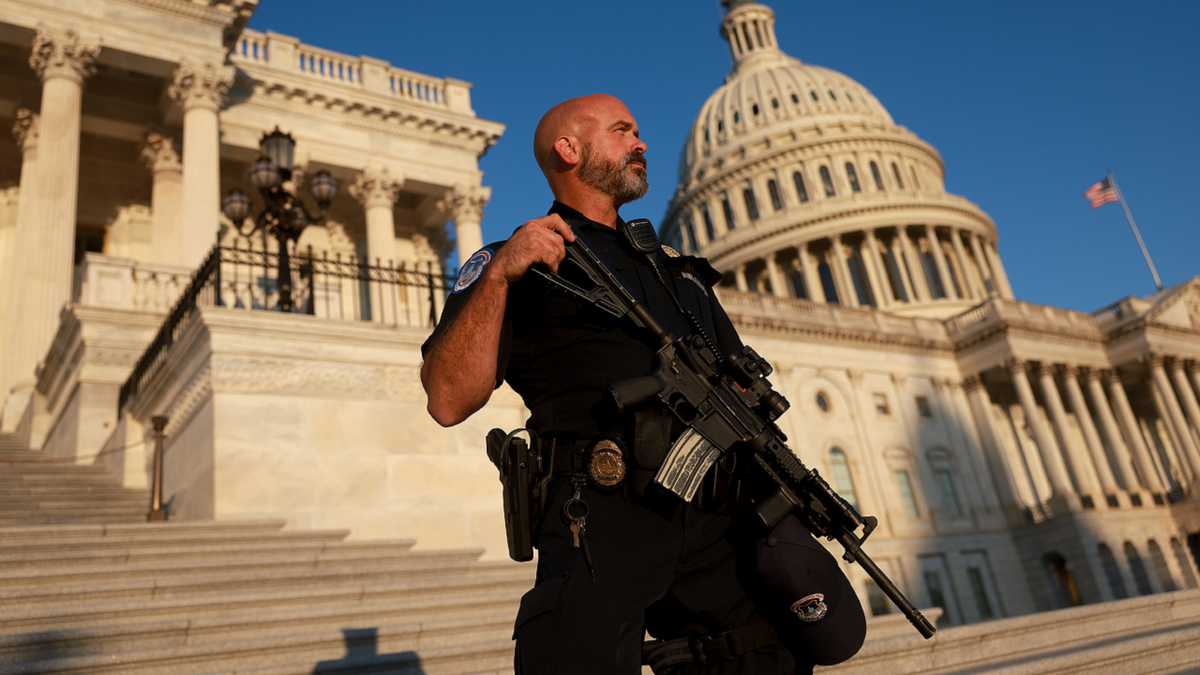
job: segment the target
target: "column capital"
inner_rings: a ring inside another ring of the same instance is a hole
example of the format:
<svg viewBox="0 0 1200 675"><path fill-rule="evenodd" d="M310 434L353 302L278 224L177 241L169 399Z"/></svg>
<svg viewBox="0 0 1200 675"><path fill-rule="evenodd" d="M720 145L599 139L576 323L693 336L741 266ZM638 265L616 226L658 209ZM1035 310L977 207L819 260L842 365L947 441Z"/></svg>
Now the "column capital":
<svg viewBox="0 0 1200 675"><path fill-rule="evenodd" d="M446 214L450 219L457 221L461 219L478 221L482 219L485 207L491 196L491 187L486 187L457 184L445 192L437 205L439 210Z"/></svg>
<svg viewBox="0 0 1200 675"><path fill-rule="evenodd" d="M174 71L172 84L168 87L168 95L183 107L184 111L196 108L204 108L216 112L224 104L227 92L234 79L235 72L233 66L225 66L208 63L198 64L184 59Z"/></svg>
<svg viewBox="0 0 1200 675"><path fill-rule="evenodd" d="M1100 376L1104 383L1110 385L1121 385L1121 379L1118 372L1114 369L1112 370L1105 370L1100 373Z"/></svg>
<svg viewBox="0 0 1200 675"><path fill-rule="evenodd" d="M97 37L82 38L75 30L52 28L40 23L36 29L32 50L29 60L30 67L36 71L43 82L57 78L67 79L80 84L89 76L95 72L94 62L101 50L101 40Z"/></svg>
<svg viewBox="0 0 1200 675"><path fill-rule="evenodd" d="M1166 362L1166 369L1172 372L1185 370L1185 361L1181 358L1175 357Z"/></svg>
<svg viewBox="0 0 1200 675"><path fill-rule="evenodd" d="M1071 364L1064 364L1059 366L1059 371L1065 379L1078 379L1085 369Z"/></svg>
<svg viewBox="0 0 1200 675"><path fill-rule="evenodd" d="M348 188L349 193L355 198L366 208L381 206L392 208L407 178L401 173L393 174L389 169L385 168L378 169L366 167L356 176L354 181Z"/></svg>
<svg viewBox="0 0 1200 675"><path fill-rule="evenodd" d="M1043 361L1039 363L1036 369L1036 374L1040 377L1049 377L1053 378L1056 368L1054 364Z"/></svg>
<svg viewBox="0 0 1200 675"><path fill-rule="evenodd" d="M1188 372L1193 375L1200 374L1200 360L1191 361L1187 368Z"/></svg>
<svg viewBox="0 0 1200 675"><path fill-rule="evenodd" d="M978 374L971 374L964 377L962 383L963 389L969 392L984 386L981 376Z"/></svg>
<svg viewBox="0 0 1200 675"><path fill-rule="evenodd" d="M1028 364L1024 359L1013 357L1004 361L1003 365L1010 373L1015 375L1019 372L1025 375Z"/></svg>
<svg viewBox="0 0 1200 675"><path fill-rule="evenodd" d="M39 135L39 122L40 116L35 112L27 108L21 107L16 110L15 116L16 120L12 130L14 138L23 151L32 149L36 147Z"/></svg>
<svg viewBox="0 0 1200 675"><path fill-rule="evenodd" d="M1151 369L1162 368L1165 362L1165 356L1159 353L1152 353L1139 357L1138 361Z"/></svg>
<svg viewBox="0 0 1200 675"><path fill-rule="evenodd" d="M175 140L172 136L153 131L146 134L145 139L145 144L141 152L141 157L146 166L153 171L168 170L181 170L181 162Z"/></svg>

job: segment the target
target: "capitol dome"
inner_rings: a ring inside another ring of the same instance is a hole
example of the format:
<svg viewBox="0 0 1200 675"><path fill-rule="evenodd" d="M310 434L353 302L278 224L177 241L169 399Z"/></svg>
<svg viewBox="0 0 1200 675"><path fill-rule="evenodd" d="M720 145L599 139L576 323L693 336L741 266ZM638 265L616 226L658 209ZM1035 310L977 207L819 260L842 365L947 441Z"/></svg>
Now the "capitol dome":
<svg viewBox="0 0 1200 675"><path fill-rule="evenodd" d="M866 306L902 314L947 317L994 295L1013 297L996 249L996 228L988 216L966 199L945 193L943 160L934 148L894 121L886 109L865 87L842 73L802 62L781 52L776 41L773 10L764 5L744 0L728 0L721 31L734 58L732 72L701 108L681 152L678 185L663 222L663 239L688 253L705 256L726 276L722 284L744 291L853 307Z"/></svg>

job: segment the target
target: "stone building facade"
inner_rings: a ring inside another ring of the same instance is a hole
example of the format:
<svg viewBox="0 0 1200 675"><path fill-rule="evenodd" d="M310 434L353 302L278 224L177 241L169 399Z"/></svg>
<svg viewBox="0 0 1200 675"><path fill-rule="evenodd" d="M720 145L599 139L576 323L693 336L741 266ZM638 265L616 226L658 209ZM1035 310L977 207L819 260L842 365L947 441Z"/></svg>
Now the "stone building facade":
<svg viewBox="0 0 1200 675"><path fill-rule="evenodd" d="M101 464L134 487L149 481L153 418L167 418L163 491L175 519L286 518L292 527L346 527L357 537L416 537L423 547L474 546L502 559L506 551L495 473L478 446L489 427L519 428L528 412L507 388L467 423L444 431L427 416L417 374L446 254L456 245L461 261L481 245L480 220L489 197L477 161L505 128L474 116L468 83L414 73L368 57L351 57L245 27L256 0L0 0L0 120L14 131L0 137L0 430L18 435L53 461ZM742 335L776 366L774 382L793 404L781 422L797 453L881 525L866 548L917 605L944 607L943 622L959 624L1196 585L1200 522L1192 487L1200 474L1200 280L1086 314L1014 300L997 248L998 228L977 205L943 190L943 162L934 148L895 122L870 92L847 76L794 60L778 50L770 8L741 0L730 2L722 27L735 61L732 74L702 108L683 151L678 190L663 221L663 240L706 257L726 275L717 291ZM267 236L244 237L220 212L221 195L245 186L263 135L277 127L295 137L296 168L288 188L300 194L313 175L328 171L343 187L322 223L306 228L295 246L308 311L270 312L279 281L265 267L279 250ZM868 607L888 610L860 570L846 568ZM315 268L351 260L352 273L315 284Z"/></svg>
<svg viewBox="0 0 1200 675"><path fill-rule="evenodd" d="M718 293L746 339L776 366L775 382L794 405L783 423L797 453L883 523L870 542L873 555L923 604L945 606L944 620L954 623L1196 586L1200 520L1193 494L1200 462L1200 280L1194 279L1146 298L1129 297L1092 315L1016 301L997 251L997 226L977 205L944 191L944 163L934 148L894 121L874 95L845 75L789 57L778 48L771 8L745 0L728 2L721 30L733 57L732 72L701 108L681 154L678 186L663 221L663 239L683 251L705 256L725 275ZM857 585L868 584L865 574L847 569Z"/></svg>

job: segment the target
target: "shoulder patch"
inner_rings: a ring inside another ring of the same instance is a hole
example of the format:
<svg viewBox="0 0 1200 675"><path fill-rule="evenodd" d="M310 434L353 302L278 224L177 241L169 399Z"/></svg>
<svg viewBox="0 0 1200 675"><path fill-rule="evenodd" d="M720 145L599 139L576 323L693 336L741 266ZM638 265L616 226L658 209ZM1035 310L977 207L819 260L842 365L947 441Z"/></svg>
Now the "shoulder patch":
<svg viewBox="0 0 1200 675"><path fill-rule="evenodd" d="M665 244L661 244L661 247L664 253L673 258L680 257L680 253L673 248Z"/></svg>
<svg viewBox="0 0 1200 675"><path fill-rule="evenodd" d="M476 252L464 263L459 272L458 277L452 290L452 294L458 294L465 290L480 278L484 269L492 260L494 253L491 248L483 248Z"/></svg>

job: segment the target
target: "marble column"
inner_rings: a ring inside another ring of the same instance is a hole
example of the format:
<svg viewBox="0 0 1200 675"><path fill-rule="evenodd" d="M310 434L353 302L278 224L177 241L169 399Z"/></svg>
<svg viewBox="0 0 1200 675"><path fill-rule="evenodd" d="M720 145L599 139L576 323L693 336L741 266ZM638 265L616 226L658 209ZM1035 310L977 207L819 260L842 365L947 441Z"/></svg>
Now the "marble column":
<svg viewBox="0 0 1200 675"><path fill-rule="evenodd" d="M491 188L459 184L446 191L437 206L454 221L458 257L460 265L465 264L471 255L483 247L481 224L484 208L491 197Z"/></svg>
<svg viewBox="0 0 1200 675"><path fill-rule="evenodd" d="M997 284L997 289L1001 296L1007 299L1013 299L1014 295L1006 274L997 252L993 244L986 241L982 243L989 260L989 264L992 270L994 284Z"/></svg>
<svg viewBox="0 0 1200 675"><path fill-rule="evenodd" d="M946 299L950 300L956 298L956 292L952 277L949 270L945 255L933 225L925 225L925 232L930 248L930 254L934 262Z"/></svg>
<svg viewBox="0 0 1200 675"><path fill-rule="evenodd" d="M809 300L823 304L827 302L818 269L818 264L810 252L808 242L797 246L798 260L802 267L802 271Z"/></svg>
<svg viewBox="0 0 1200 675"><path fill-rule="evenodd" d="M740 264L734 269L736 287L738 291L745 293L749 293L749 288L746 276L746 264Z"/></svg>
<svg viewBox="0 0 1200 675"><path fill-rule="evenodd" d="M395 268L407 263L416 263L415 259L402 261L398 257L394 217L394 205L404 182L404 176L395 176L385 168L380 169L369 167L362 170L348 188L348 192L364 206L366 227L366 245L365 262L368 267ZM378 323L393 324L396 317L397 296L392 295L402 289L379 283L371 283L369 289L371 313L371 320Z"/></svg>
<svg viewBox="0 0 1200 675"><path fill-rule="evenodd" d="M22 264L17 272L22 288L12 315L21 317L20 338L9 344L12 353L10 382L32 381L36 365L49 347L58 326L60 308L71 299L79 174L82 90L85 78L95 71L93 63L100 50L98 41L86 40L72 30L64 31L38 26L29 63L43 81L36 168L33 189L21 195L22 202L30 200L34 219L31 247L21 250Z"/></svg>
<svg viewBox="0 0 1200 675"><path fill-rule="evenodd" d="M830 256L833 260L832 271L837 281L840 304L847 307L859 307L858 296L846 260L845 249L841 240L841 235L832 235L831 240Z"/></svg>
<svg viewBox="0 0 1200 675"><path fill-rule="evenodd" d="M1180 451L1186 455L1186 460L1190 467L1192 476L1200 476L1200 452L1192 435L1179 400L1165 371L1162 356L1152 356L1147 360L1153 378L1163 397L1169 416L1169 421L1173 423L1181 444ZM1177 382L1182 380L1181 392L1186 392L1186 396L1190 398L1194 407L1195 403L1190 387L1182 375L1181 365L1176 369L1173 363L1173 369L1178 373Z"/></svg>
<svg viewBox="0 0 1200 675"><path fill-rule="evenodd" d="M1059 447L1067 461L1081 493L1096 497L1100 491L1098 478L1084 450L1078 447L1074 438L1067 432L1070 428L1062 401L1055 381L1053 367L1043 364L1038 373L1044 399L1054 426L1058 432Z"/></svg>
<svg viewBox="0 0 1200 675"><path fill-rule="evenodd" d="M1187 414L1188 419L1196 433L1200 435L1200 403L1185 374L1185 365L1183 359L1176 359L1167 367L1176 386L1179 398Z"/></svg>
<svg viewBox="0 0 1200 675"><path fill-rule="evenodd" d="M863 271L876 307L883 308L889 306L890 294L886 283L886 277L881 276L878 263L878 244L873 231L869 229L864 232L864 238L859 249L860 255L863 265Z"/></svg>
<svg viewBox="0 0 1200 675"><path fill-rule="evenodd" d="M1102 431L1112 451L1117 476L1126 490L1135 491L1139 489L1140 485L1133 470L1133 461L1129 450L1121 436L1121 432L1100 381L1101 375L1098 371L1090 370L1085 375L1085 380L1092 403L1100 419Z"/></svg>
<svg viewBox="0 0 1200 675"><path fill-rule="evenodd" d="M990 274L990 265L984 254L980 241L979 235L969 232L968 237L972 251L980 276L980 284L985 297L989 295L999 295L999 288L994 279L994 275ZM987 279L992 279L992 291L987 289Z"/></svg>
<svg viewBox="0 0 1200 675"><path fill-rule="evenodd" d="M904 260L904 251L900 241L901 236L898 228L897 234L891 238L888 244L888 248L892 256L896 262L898 275L903 289L904 301L910 303L915 302L916 298L913 288L912 282L909 277Z"/></svg>
<svg viewBox="0 0 1200 675"><path fill-rule="evenodd" d="M992 402L979 376L972 375L964 379L964 387L970 407L980 433L980 439L988 457L993 459L988 463L1000 471L993 470L995 476L1004 478L1004 489L999 490L999 497L1002 504L1012 514L1019 513L1026 505L1036 503L1035 493L1020 457L1014 453L1012 448L1004 444L996 429L992 411Z"/></svg>
<svg viewBox="0 0 1200 675"><path fill-rule="evenodd" d="M1107 379L1109 391L1117 417L1126 438L1132 449L1133 463L1145 487L1153 492L1160 493L1164 491L1164 487L1153 462L1119 377L1111 373Z"/></svg>
<svg viewBox="0 0 1200 675"><path fill-rule="evenodd" d="M1197 390L1200 391L1200 361L1194 361L1188 368L1188 370L1192 380ZM1200 433L1200 428L1196 430Z"/></svg>
<svg viewBox="0 0 1200 675"><path fill-rule="evenodd" d="M1076 368L1066 367L1063 371L1063 382L1067 392L1071 407L1078 421L1090 454L1097 479L1103 492L1107 495L1116 494L1118 488L1102 442L1083 396L1082 390L1078 382L1078 372Z"/></svg>
<svg viewBox="0 0 1200 675"><path fill-rule="evenodd" d="M1052 493L1051 498L1067 498L1074 493L1062 456L1057 450L1053 437L1043 422L1026 371L1026 364L1022 361L1014 359L1007 364L1020 403L1039 450L1047 476L1050 482Z"/></svg>
<svg viewBox="0 0 1200 675"><path fill-rule="evenodd" d="M1140 419L1141 426L1153 459L1157 461L1163 477L1171 488L1171 482L1181 486L1191 484L1191 469L1186 460L1176 428L1172 422L1159 386L1152 380L1146 383L1158 419ZM1166 435L1165 440L1161 435L1164 431ZM1161 443L1161 452L1156 452L1159 448Z"/></svg>
<svg viewBox="0 0 1200 675"><path fill-rule="evenodd" d="M20 344L26 340L24 323L16 320L25 288L23 284L16 284L15 280L25 273L23 264L26 258L36 251L38 233L36 211L37 148L38 142L39 116L29 109L19 108L16 112L16 122L12 131L15 139L22 151L16 222L10 246L9 263L0 272L0 339L0 405L5 402L13 385L23 380L24 394L28 394L32 388L33 368ZM19 400L13 400L13 412L0 414L0 431L13 432L27 397L19 396Z"/></svg>
<svg viewBox="0 0 1200 675"><path fill-rule="evenodd" d="M146 136L141 158L152 172L152 189L151 202L153 222L152 243L152 258L155 262L183 266L187 261L186 253L181 246L184 240L182 206L182 166L174 138L157 132L150 132Z"/></svg>
<svg viewBox="0 0 1200 675"><path fill-rule="evenodd" d="M877 298L882 307L889 307L895 303L895 294L879 242L874 230L868 229L864 234L869 260L868 264L874 266L876 276L881 293L881 297Z"/></svg>
<svg viewBox="0 0 1200 675"><path fill-rule="evenodd" d="M179 243L180 265L196 268L217 242L220 210L219 140L219 112L234 76L233 67L183 61L176 69L168 93L183 109L182 210L182 227Z"/></svg>
<svg viewBox="0 0 1200 675"><path fill-rule="evenodd" d="M776 253L769 253L765 258L768 276L771 284L772 294L777 297L785 298L789 297L787 289L787 283L778 266Z"/></svg>
<svg viewBox="0 0 1200 675"><path fill-rule="evenodd" d="M906 227L900 226L898 230L908 269L912 277L912 282L917 300L922 301L928 301L932 299L932 287L925 275L921 259L909 234Z"/></svg>
<svg viewBox="0 0 1200 675"><path fill-rule="evenodd" d="M986 297L986 293L977 283L959 232L951 227L950 232L950 238L960 271L959 282L965 294L964 298L979 299Z"/></svg>

